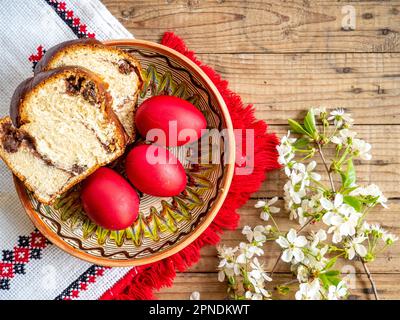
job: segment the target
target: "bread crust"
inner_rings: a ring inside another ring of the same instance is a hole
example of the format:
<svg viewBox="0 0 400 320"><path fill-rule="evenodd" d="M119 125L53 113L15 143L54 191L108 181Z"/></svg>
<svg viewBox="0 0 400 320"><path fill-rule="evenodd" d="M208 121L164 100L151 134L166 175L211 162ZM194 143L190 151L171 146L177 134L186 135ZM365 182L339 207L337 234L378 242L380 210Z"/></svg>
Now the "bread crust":
<svg viewBox="0 0 400 320"><path fill-rule="evenodd" d="M86 47L92 50L99 48L118 54L123 59L127 60L134 68L134 70L138 78L138 89L133 102L136 106L140 91L142 90L144 84L144 80L141 71L141 66L139 61L129 53L123 50L119 49L115 47L107 46L97 40L89 38L85 38L83 39L79 39L63 42L47 50L45 54L42 58L37 64L34 70L34 75L40 75L43 71L47 72L53 69L52 66L53 61L56 61L60 55L71 50L72 51L80 47ZM129 144L135 140L135 132L131 138L124 130L125 134L126 143ZM134 122L134 119L131 120Z"/></svg>
<svg viewBox="0 0 400 320"><path fill-rule="evenodd" d="M71 46L80 45L99 45L103 44L99 41L95 39L91 38L84 38L80 39L76 39L63 42L56 45L47 50L43 57L40 60L36 65L34 69L34 75L35 75L43 71L47 71L49 68L49 64L57 53L62 50Z"/></svg>
<svg viewBox="0 0 400 320"><path fill-rule="evenodd" d="M24 113L24 105L29 96L46 84L46 82L61 77L68 77L69 75L82 76L94 82L98 90L98 94L100 98L101 109L109 120L115 124L116 128L116 142L119 147L113 158L109 161L97 165L91 168L84 173L77 176L71 176L71 182L66 185L58 192L52 196L50 200L43 199L35 193L34 188L26 183L24 177L19 174L0 152L0 156L12 171L25 185L29 190L33 192L36 198L41 202L46 204L50 204L60 195L65 192L84 179L100 167L116 159L124 153L126 144L126 136L125 131L122 125L112 109L112 98L107 90L107 86L98 75L86 69L78 67L62 67L40 73L35 76L25 80L18 86L12 98L10 106L10 116L0 120L0 124L11 120L15 128L18 128L26 122L27 117ZM4 148L1 145L0 150Z"/></svg>
<svg viewBox="0 0 400 320"><path fill-rule="evenodd" d="M104 45L103 43L95 39L89 38L83 38L74 40L66 41L59 44L50 48L36 65L34 71L35 76L41 72L51 70L51 64L58 56L60 54L65 50L72 50L76 47L96 47L101 48L105 50L114 52L122 56L130 62L135 68L135 73L137 74L139 81L139 91L143 88L144 81L141 72L141 65L139 61L129 53L123 50L113 47Z"/></svg>

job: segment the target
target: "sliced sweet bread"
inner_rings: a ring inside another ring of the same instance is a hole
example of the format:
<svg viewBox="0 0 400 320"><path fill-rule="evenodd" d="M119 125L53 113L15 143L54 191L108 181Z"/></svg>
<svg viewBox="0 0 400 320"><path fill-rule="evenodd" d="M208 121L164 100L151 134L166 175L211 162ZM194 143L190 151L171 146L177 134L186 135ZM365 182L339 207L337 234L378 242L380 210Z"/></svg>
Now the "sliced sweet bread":
<svg viewBox="0 0 400 320"><path fill-rule="evenodd" d="M62 66L77 66L84 67L96 73L101 77L109 84L109 91L113 99L112 108L122 124L128 137L128 143L134 141L135 134L134 125L134 113L136 106L139 93L143 83L140 65L138 61L131 55L127 52L114 47L106 46L94 39L80 39L61 43L48 50L44 56L35 67L35 73L48 70Z"/></svg>
<svg viewBox="0 0 400 320"><path fill-rule="evenodd" d="M124 129L111 109L111 99L106 89L106 84L95 74L82 68L70 67L63 67L44 72L26 80L20 84L13 95L10 110L10 116L0 120L0 156L10 168L15 175L32 191L37 199L41 202L49 204L59 195L66 191L101 166L109 163L124 153L125 143Z"/></svg>

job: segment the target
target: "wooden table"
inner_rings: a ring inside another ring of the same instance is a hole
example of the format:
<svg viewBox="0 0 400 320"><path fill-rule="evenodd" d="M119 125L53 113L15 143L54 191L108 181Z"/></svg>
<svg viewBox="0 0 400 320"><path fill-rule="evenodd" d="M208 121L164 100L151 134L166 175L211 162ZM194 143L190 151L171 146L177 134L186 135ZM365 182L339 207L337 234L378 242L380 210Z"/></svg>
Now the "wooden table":
<svg viewBox="0 0 400 320"><path fill-rule="evenodd" d="M361 182L378 184L390 200L390 209L384 210L378 209L371 213L370 218L399 235L400 205L400 70L400 1L385 1L273 0L265 1L196 0L176 1L102 0L108 9L138 38L159 42L164 31L170 30L182 37L201 60L215 68L225 79L229 80L231 89L239 93L245 102L254 104L257 117L266 121L270 129L280 135L285 134L287 118L299 118L303 111L311 106L343 107L350 111L356 120L355 128L360 136L373 144L373 158L371 162L358 161L358 172ZM218 262L215 247L205 247L201 252L201 261L184 273L178 274L173 287L162 289L157 295L160 299L188 299L192 291L200 291L202 299L220 299L225 297L225 286L217 282L216 267ZM387 299L400 298L400 244L396 244L370 264L370 269L376 281L380 297ZM258 210L253 207L258 197L282 196L282 189L285 179L281 173L275 172L270 174L262 187L241 210L241 226L248 225L254 226L260 222ZM354 298L372 299L369 283L360 263L355 261L354 268L343 266L342 272L355 272L355 287L352 291ZM227 245L236 245L244 239L239 230L223 234L222 242ZM266 266L270 271L279 252L276 246L269 244L265 260ZM274 277L278 282L290 278L287 266L281 262ZM348 4L354 7L356 20L355 27L347 23L346 12L353 8L342 8ZM286 214L281 213L277 221L286 228L291 227Z"/></svg>

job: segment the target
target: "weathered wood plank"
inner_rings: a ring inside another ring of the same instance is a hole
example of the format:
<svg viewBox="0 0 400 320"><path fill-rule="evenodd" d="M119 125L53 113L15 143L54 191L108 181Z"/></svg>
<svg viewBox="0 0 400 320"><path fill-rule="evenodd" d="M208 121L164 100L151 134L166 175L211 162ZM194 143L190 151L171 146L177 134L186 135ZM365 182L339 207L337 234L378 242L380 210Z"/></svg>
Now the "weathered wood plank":
<svg viewBox="0 0 400 320"><path fill-rule="evenodd" d="M271 222L264 222L259 218L260 210L253 207L257 200L250 200L246 205L239 210L241 218L239 228L234 231L228 231L224 233L221 240L221 244L229 246L236 246L242 241L246 241L244 236L241 233L241 229L246 225L253 227L260 224L271 224ZM378 223L386 229L398 235L400 234L400 228L398 222L398 217L400 213L400 200L394 200L389 202L389 209L385 209L378 207L374 208L368 215L368 220L372 223ZM375 261L369 264L370 272L379 273L400 273L400 242L396 242L393 246L388 249L378 256ZM218 264L217 252L215 247L204 247L201 252L201 261L189 269L189 272L204 272L215 271ZM266 270L271 270L277 258L281 252L279 246L274 243L268 243L265 247L265 258L262 260L265 265ZM299 228L298 222L289 220L288 214L283 208L283 201L280 201L276 204L281 208L281 212L274 216L281 230L288 230L291 228ZM361 264L357 261L349 262L342 259L338 261L337 269L341 270L344 266L352 265L354 268L354 272L360 273L364 272ZM289 272L288 264L281 262L278 266L277 271L282 272ZM318 229L324 226L322 223L311 227L306 230Z"/></svg>
<svg viewBox="0 0 400 320"><path fill-rule="evenodd" d="M158 41L163 31L173 31L184 38L190 48L200 53L209 52L353 52L392 52L400 50L400 39L398 34L400 22L400 1L352 1L306 0L282 1L278 0L248 1L183 0L179 1L169 0L148 1L114 0L102 0L108 9L139 39ZM342 23L344 16L341 9L346 5L351 5L355 8L356 20L355 31L346 31Z"/></svg>
<svg viewBox="0 0 400 320"><path fill-rule="evenodd" d="M372 144L372 160L368 161L357 160L356 167L359 185L374 183L380 187L386 196L391 198L400 197L400 191L398 187L400 184L400 173L398 169L400 166L400 126L394 125L389 126L379 125L364 125L360 126L355 126L354 129L358 133L358 137L363 139ZM267 179L258 192L253 195L255 197L270 197L283 195L283 187L286 182L286 177L282 171L275 171L268 174ZM270 132L276 132L279 138L287 133L288 126L274 126L269 127ZM318 165L317 169L325 178L325 182L327 181L325 172L323 172L322 165ZM319 158L315 158L320 163Z"/></svg>
<svg viewBox="0 0 400 320"><path fill-rule="evenodd" d="M379 54L349 53L347 54L209 54L198 55L201 60L215 68L225 79L229 80L230 88L241 96L244 102L254 104L256 108L256 114L258 118L264 119L270 124L284 124L289 117L298 117L302 111L312 106L343 107L351 111L358 124L400 124L400 54Z"/></svg>
<svg viewBox="0 0 400 320"><path fill-rule="evenodd" d="M193 291L199 291L201 295L201 300L208 300L224 299L226 296L226 285L218 282L216 273L198 273L192 274L182 273L177 275L173 287L161 289L156 295L158 299L167 300L188 300ZM396 274L373 274L378 289L378 293L381 299L398 299L398 287L397 285L400 281L400 275ZM369 289L370 285L366 275L355 274L355 287L351 291L351 299L366 299L373 300L374 298ZM275 280L274 285L287 282L292 278L289 274L275 274ZM275 292L276 299L288 299L294 295L284 296L280 296Z"/></svg>

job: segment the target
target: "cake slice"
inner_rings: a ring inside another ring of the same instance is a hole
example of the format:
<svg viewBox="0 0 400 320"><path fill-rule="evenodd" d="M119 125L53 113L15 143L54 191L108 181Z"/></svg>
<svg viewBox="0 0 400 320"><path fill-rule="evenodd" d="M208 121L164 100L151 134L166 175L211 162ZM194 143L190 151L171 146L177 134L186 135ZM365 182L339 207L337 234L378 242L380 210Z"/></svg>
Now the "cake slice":
<svg viewBox="0 0 400 320"><path fill-rule="evenodd" d="M113 99L112 108L122 124L128 137L128 143L133 142L135 137L134 122L134 113L136 106L139 93L143 82L140 69L141 70L139 62L131 55L127 52L114 47L106 46L94 39L80 39L61 43L48 50L44 56L35 67L35 73L63 66L77 66L84 67L98 74L103 80L109 84L109 91Z"/></svg>
<svg viewBox="0 0 400 320"><path fill-rule="evenodd" d="M19 85L12 98L10 109L10 116L0 120L0 156L15 174L35 196L40 202L49 204L59 195L66 191L101 166L109 163L118 157L124 152L125 144L124 129L111 109L111 99L106 89L106 84L95 74L85 69L73 67L63 67L44 72L26 80Z"/></svg>

